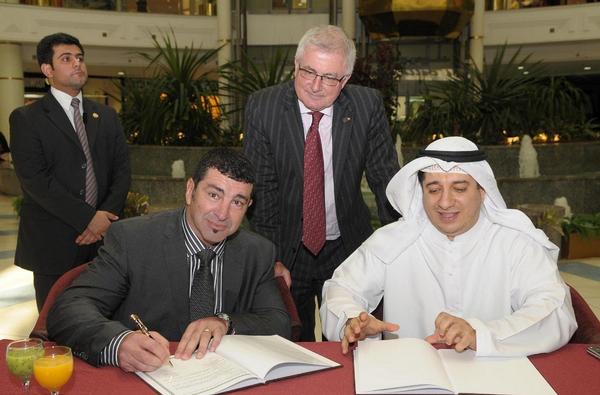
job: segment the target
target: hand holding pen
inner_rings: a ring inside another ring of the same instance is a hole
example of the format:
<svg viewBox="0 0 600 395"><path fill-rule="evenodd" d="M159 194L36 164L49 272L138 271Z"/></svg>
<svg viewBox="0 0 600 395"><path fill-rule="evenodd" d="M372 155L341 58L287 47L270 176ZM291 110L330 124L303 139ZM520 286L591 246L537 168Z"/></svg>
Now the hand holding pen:
<svg viewBox="0 0 600 395"><path fill-rule="evenodd" d="M137 314L136 314L131 313L130 317L135 323L141 332L146 336L152 339L154 339L145 325L141 320ZM171 366L172 368L173 366L173 362L169 359L168 361Z"/></svg>

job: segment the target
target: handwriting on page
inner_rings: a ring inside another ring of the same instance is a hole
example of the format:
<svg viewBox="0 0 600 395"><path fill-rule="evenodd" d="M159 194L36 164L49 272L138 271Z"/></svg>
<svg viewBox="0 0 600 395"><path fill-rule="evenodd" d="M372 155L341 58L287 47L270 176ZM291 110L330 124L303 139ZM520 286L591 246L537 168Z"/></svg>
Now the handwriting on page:
<svg viewBox="0 0 600 395"><path fill-rule="evenodd" d="M164 366L158 370L150 374L151 377L162 384L168 390L180 394L196 394L206 392L213 393L243 380L256 378L246 370L234 363L225 359L217 354L213 353L207 353L203 359L196 359L194 355L190 360L185 361L181 360L173 359L175 369Z"/></svg>

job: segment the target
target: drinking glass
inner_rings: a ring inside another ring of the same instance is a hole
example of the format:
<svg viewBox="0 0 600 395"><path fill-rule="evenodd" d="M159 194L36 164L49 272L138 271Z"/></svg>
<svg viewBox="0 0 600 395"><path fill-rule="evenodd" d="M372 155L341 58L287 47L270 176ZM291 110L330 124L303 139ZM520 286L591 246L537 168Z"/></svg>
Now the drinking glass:
<svg viewBox="0 0 600 395"><path fill-rule="evenodd" d="M41 357L35 360L33 368L33 373L36 380L42 387L50 391L51 395L58 395L63 385L67 383L71 376L73 371L73 359L71 349L65 346L52 346L43 348L43 353Z"/></svg>
<svg viewBox="0 0 600 395"><path fill-rule="evenodd" d="M43 351L43 344L41 339L28 339L30 338L12 342L7 346L6 353L6 361L8 369L10 372L20 378L23 384L23 391L28 391L33 368L34 361L42 355Z"/></svg>

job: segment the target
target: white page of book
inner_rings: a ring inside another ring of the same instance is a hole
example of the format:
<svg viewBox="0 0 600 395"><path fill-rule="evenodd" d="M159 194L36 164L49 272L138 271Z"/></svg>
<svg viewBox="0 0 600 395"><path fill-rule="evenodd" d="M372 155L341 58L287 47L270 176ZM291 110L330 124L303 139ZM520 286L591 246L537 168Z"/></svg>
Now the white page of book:
<svg viewBox="0 0 600 395"><path fill-rule="evenodd" d="M462 353L449 349L437 350L456 391L462 393L524 394L535 395L555 394L554 390L526 357L507 358L491 357L475 357L475 353L469 350Z"/></svg>
<svg viewBox="0 0 600 395"><path fill-rule="evenodd" d="M245 369L215 353L208 353L201 359L197 359L194 354L190 360L170 359L174 366L164 365L155 371L146 373L136 372L144 380L162 394L176 394L180 395L203 394L213 394L224 390L240 382L244 382L248 385L257 384L262 382Z"/></svg>
<svg viewBox="0 0 600 395"><path fill-rule="evenodd" d="M318 370L324 367L334 367L340 365L277 335L267 336L255 336L233 335L223 337L216 352L224 357L237 362L259 377L268 380Z"/></svg>
<svg viewBox="0 0 600 395"><path fill-rule="evenodd" d="M399 388L407 394L415 390L429 388L439 388L438 393L452 393L452 385L446 373L436 350L427 343L419 339L406 338L389 341L370 340L360 341L354 355L355 361L355 384L357 393L383 393L388 392L399 393ZM427 393L434 393L432 390Z"/></svg>

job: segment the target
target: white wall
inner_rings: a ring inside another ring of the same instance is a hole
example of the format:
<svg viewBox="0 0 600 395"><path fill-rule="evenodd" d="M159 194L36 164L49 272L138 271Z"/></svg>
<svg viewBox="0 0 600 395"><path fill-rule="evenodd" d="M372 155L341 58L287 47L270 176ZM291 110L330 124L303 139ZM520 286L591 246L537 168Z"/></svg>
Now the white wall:
<svg viewBox="0 0 600 395"><path fill-rule="evenodd" d="M589 4L563 6L541 7L525 9L500 11L489 11L485 13L484 22L485 20L484 37L486 45L503 45L506 41L510 44L532 44L600 40L600 3L591 3Z"/></svg>
<svg viewBox="0 0 600 395"><path fill-rule="evenodd" d="M484 42L487 62L492 58L496 48L506 43L513 48L508 51L508 55L512 54L518 47L522 47L522 54L532 54L531 61L542 61L552 63L579 63L589 61L600 61L600 3L590 3L578 5L545 7L515 10L486 12L484 18Z"/></svg>
<svg viewBox="0 0 600 395"><path fill-rule="evenodd" d="M153 47L150 33L158 34L162 31L168 31L171 27L176 32L178 43L183 46L193 43L195 48L202 49L216 48L217 44L217 17L205 16L193 16L165 15L145 13L133 13L29 6L0 3L0 40L21 43L36 43L45 35L63 31L77 36L85 46L97 46L113 48L149 48Z"/></svg>
<svg viewBox="0 0 600 395"><path fill-rule="evenodd" d="M217 17L187 16L67 9L29 6L0 3L0 41L20 43L25 72L37 70L34 57L36 44L44 35L63 30L78 37L87 49L87 62L97 74L102 74L101 69L109 66L120 67L139 67L145 64L134 52L148 50L153 46L148 32L156 33L173 29L181 46L193 43L195 48L204 49L215 48L217 44ZM580 5L547 7L504 11L489 11L484 13L484 44L487 62L492 57L496 47L507 43L514 49L523 45L523 53L534 53L532 60L542 60L548 62L578 62L588 60L600 60L600 2ZM295 45L303 33L310 27L328 22L328 14L248 14L248 45Z"/></svg>

